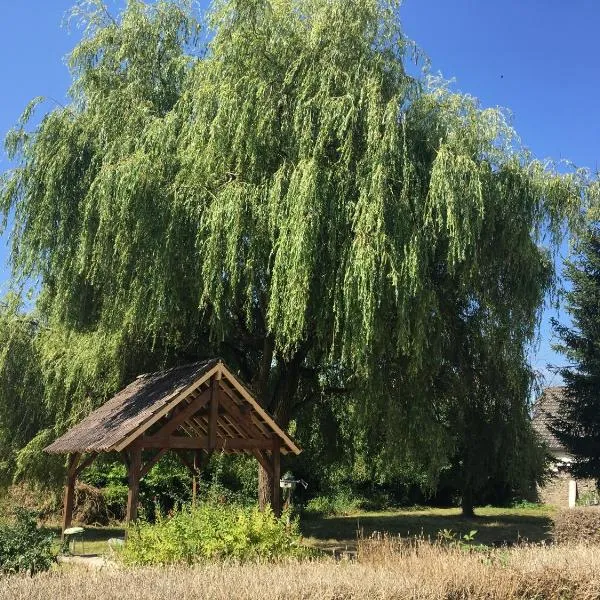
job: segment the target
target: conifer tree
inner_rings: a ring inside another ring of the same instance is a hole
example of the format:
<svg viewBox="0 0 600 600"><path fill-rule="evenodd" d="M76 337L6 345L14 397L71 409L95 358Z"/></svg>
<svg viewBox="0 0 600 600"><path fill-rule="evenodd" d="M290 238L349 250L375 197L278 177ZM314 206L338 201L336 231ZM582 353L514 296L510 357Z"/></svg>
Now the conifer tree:
<svg viewBox="0 0 600 600"><path fill-rule="evenodd" d="M561 341L557 348L568 361L568 365L559 370L566 386L558 414L553 423L553 430L556 436L573 455L576 461L570 467L574 476L600 479L600 225L594 222L576 243L574 259L566 263L566 277L572 287L566 293L567 311L571 317L572 325L568 326L553 322Z"/></svg>

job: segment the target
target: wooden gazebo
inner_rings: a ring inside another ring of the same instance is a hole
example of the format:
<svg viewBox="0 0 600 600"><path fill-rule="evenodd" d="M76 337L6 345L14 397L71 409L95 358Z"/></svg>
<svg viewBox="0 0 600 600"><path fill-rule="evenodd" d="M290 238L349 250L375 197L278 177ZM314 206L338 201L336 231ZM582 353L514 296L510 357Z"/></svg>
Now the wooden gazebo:
<svg viewBox="0 0 600 600"><path fill-rule="evenodd" d="M46 448L47 453L69 454L67 480L64 497L63 531L71 525L76 477L102 452L119 452L127 465L129 487L126 516L127 524L137 518L139 482L168 450L174 450L193 474L193 498L196 494L197 480L203 460L216 450L228 453L246 453L254 456L273 478L274 482L271 504L276 515L280 513L280 454L299 454L301 450L262 407L245 386L219 358L154 373L142 375Z"/></svg>

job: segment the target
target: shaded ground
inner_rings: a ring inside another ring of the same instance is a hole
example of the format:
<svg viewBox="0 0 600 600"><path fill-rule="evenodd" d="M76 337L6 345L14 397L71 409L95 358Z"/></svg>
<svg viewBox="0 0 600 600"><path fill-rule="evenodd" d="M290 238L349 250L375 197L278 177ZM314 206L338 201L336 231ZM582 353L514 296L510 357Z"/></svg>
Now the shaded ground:
<svg viewBox="0 0 600 600"><path fill-rule="evenodd" d="M502 508L484 507L476 509L477 518L473 519L462 519L459 509L424 508L395 511L357 513L353 515L329 517L304 515L301 520L301 529L307 543L326 550L355 548L358 534L367 537L377 532L404 536L422 536L436 539L440 531L450 530L460 536L474 530L478 530L473 542L492 546L511 545L520 541L541 542L549 539L552 508L541 506L533 508ZM82 543L76 541L73 554L77 556L104 554L107 550L107 540L111 538L123 538L124 530L118 527L86 527ZM60 536L60 527L52 527L58 540Z"/></svg>
<svg viewBox="0 0 600 600"><path fill-rule="evenodd" d="M124 538L124 529L119 527L100 527L84 526L84 533L82 538L77 538L73 546L72 554L75 556L91 556L100 555L106 553L108 549L107 541L112 538ZM57 546L60 546L61 526L53 526L48 528L55 533Z"/></svg>
<svg viewBox="0 0 600 600"><path fill-rule="evenodd" d="M465 519L461 517L459 509L445 509L431 508L412 510L361 513L354 515L330 517L304 517L301 523L302 532L308 538L307 542L326 549L338 547L354 548L358 535L368 537L377 532L404 536L422 536L436 539L439 531L450 530L460 536L474 530L478 531L473 542L491 546L511 545L520 541L541 542L549 539L549 530L551 523L551 511L550 507L519 508L515 509L486 507L476 509L476 519Z"/></svg>

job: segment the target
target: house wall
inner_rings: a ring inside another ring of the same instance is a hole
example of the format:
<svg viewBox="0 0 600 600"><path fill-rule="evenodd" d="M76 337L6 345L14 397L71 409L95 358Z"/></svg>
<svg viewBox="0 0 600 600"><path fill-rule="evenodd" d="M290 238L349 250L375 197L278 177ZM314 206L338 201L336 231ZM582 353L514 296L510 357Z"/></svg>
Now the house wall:
<svg viewBox="0 0 600 600"><path fill-rule="evenodd" d="M544 486L538 487L538 495L539 499L542 503L549 504L562 508L569 508L569 482L574 479L566 472L561 470L548 480ZM595 479L580 479L576 480L577 498L580 498L583 494L596 490Z"/></svg>

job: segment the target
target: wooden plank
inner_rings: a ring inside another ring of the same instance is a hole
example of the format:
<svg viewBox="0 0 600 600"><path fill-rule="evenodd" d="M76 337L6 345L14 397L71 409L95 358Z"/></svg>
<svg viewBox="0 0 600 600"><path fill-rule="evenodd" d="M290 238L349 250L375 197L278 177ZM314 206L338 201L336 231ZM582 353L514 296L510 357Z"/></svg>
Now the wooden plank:
<svg viewBox="0 0 600 600"><path fill-rule="evenodd" d="M141 467L141 449L137 447L133 447L129 452L129 466L128 481L129 485L127 506L126 519L126 526L128 526L137 519L137 515L139 498L139 483Z"/></svg>
<svg viewBox="0 0 600 600"><path fill-rule="evenodd" d="M238 405L237 400L239 399L235 391L230 388L225 382L227 381L223 379L220 383L221 387L224 392L225 397L229 399L232 403L246 418L249 422L252 429L256 428L264 435L270 437L271 432L268 427L264 426L259 420L253 417L251 407L242 400L242 405Z"/></svg>
<svg viewBox="0 0 600 600"><path fill-rule="evenodd" d="M219 426L223 431L225 435L221 436L224 437L235 438L239 437L246 438L247 436L241 431L236 428L232 423L227 416L227 414L221 413L219 416Z"/></svg>
<svg viewBox="0 0 600 600"><path fill-rule="evenodd" d="M135 447L147 449L156 448L183 449L200 449L209 451L217 449L226 451L229 449L233 450L272 449L272 440L267 438L254 439L238 438L233 439L227 438L217 438L213 446L211 440L207 437L203 437L197 438L185 436L172 436L170 437L154 437L142 438L136 443Z"/></svg>
<svg viewBox="0 0 600 600"><path fill-rule="evenodd" d="M172 400L167 403L162 409L153 415L146 421L138 426L135 430L119 442L113 445L108 451L121 451L128 446L141 435L150 427L168 413L191 393L197 389L217 373L220 373L223 363L219 362L196 381L181 392Z"/></svg>
<svg viewBox="0 0 600 600"><path fill-rule="evenodd" d="M75 476L77 476L86 468L98 457L98 453L92 453L91 455L87 457L84 461L77 465L75 473Z"/></svg>
<svg viewBox="0 0 600 600"><path fill-rule="evenodd" d="M158 451L158 453L145 463L141 469L139 474L139 478L141 479L148 474L153 467L168 450L167 448L163 448Z"/></svg>
<svg viewBox="0 0 600 600"><path fill-rule="evenodd" d="M261 416L269 427L281 438L292 452L297 455L301 453L301 451L290 438L268 414L252 396L242 384L238 380L236 376L232 373L223 365L221 365L221 369L222 373L225 377L244 398Z"/></svg>
<svg viewBox="0 0 600 600"><path fill-rule="evenodd" d="M198 437L207 436L208 438L208 428L206 424L202 420L196 416L193 416L190 420L193 424L196 431L200 434Z"/></svg>
<svg viewBox="0 0 600 600"><path fill-rule="evenodd" d="M272 440L272 450L271 457L273 482L271 503L274 514L278 517L281 515L281 502L280 479L281 476L280 471L281 443L281 439L276 435Z"/></svg>
<svg viewBox="0 0 600 600"><path fill-rule="evenodd" d="M184 407L178 412L174 414L171 418L155 435L160 436L168 436L172 433L184 422L204 407L211 399L211 392L208 389L195 399L188 405Z"/></svg>
<svg viewBox="0 0 600 600"><path fill-rule="evenodd" d="M264 454L260 449L253 449L249 451L256 459L263 468L268 473L272 475L272 466L271 462Z"/></svg>
<svg viewBox="0 0 600 600"><path fill-rule="evenodd" d="M192 505L196 505L197 496L198 494L200 473L201 463L201 450L195 450L193 460L192 490Z"/></svg>
<svg viewBox="0 0 600 600"><path fill-rule="evenodd" d="M81 457L81 453L77 452L69 454L68 458L67 469L67 477L72 477L76 476L77 472L77 467L79 463Z"/></svg>
<svg viewBox="0 0 600 600"><path fill-rule="evenodd" d="M189 461L187 457L181 451L181 449L176 449L176 454L184 466L188 468L188 469L193 476L194 473L194 467L193 463Z"/></svg>
<svg viewBox="0 0 600 600"><path fill-rule="evenodd" d="M212 381L211 386L209 414L208 429L208 437L209 449L212 450L216 448L217 442L217 432L218 426L217 422L218 418L219 402L220 399L219 384L216 376Z"/></svg>
<svg viewBox="0 0 600 600"><path fill-rule="evenodd" d="M249 437L259 437L263 434L228 396L222 393L221 402L223 407L227 412L229 416L233 419L233 423L240 426Z"/></svg>

